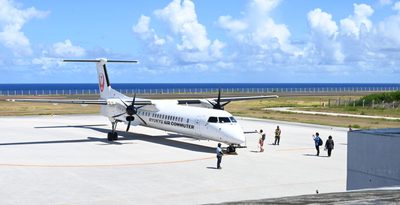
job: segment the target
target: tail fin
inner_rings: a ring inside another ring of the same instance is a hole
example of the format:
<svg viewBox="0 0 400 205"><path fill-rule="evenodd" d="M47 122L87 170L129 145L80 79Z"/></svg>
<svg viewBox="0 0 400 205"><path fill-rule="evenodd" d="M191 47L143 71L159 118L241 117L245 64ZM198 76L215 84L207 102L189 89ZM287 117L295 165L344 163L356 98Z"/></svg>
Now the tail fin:
<svg viewBox="0 0 400 205"><path fill-rule="evenodd" d="M102 99L107 99L112 97L125 98L126 96L111 88L111 86L106 67L107 62L116 63L136 63L139 61L131 61L113 60L109 60L102 58L101 59L91 60L63 60L63 62L95 62L96 64L97 71L99 83L99 87L100 97Z"/></svg>

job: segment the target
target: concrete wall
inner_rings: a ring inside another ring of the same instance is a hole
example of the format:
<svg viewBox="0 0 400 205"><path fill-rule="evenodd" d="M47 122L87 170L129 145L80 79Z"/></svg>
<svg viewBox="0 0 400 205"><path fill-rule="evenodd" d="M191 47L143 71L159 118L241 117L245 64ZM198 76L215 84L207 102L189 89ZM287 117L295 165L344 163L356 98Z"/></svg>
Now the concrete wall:
<svg viewBox="0 0 400 205"><path fill-rule="evenodd" d="M400 186L400 128L393 129L363 130L353 131L348 133L348 145L347 168L347 190L348 190L383 187L392 186Z"/></svg>

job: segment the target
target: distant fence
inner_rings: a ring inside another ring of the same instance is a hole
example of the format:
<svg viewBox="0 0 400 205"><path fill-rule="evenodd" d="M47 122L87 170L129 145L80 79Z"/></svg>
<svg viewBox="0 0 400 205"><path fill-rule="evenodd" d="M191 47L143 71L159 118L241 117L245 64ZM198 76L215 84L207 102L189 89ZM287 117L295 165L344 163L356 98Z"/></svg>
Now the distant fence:
<svg viewBox="0 0 400 205"><path fill-rule="evenodd" d="M337 93L360 92L383 92L398 91L400 90L400 86L396 86L394 87L319 87L297 88L221 88L221 92L226 93L306 93ZM99 93L99 89L78 89L56 90L46 90L0 90L0 96L34 95L95 95ZM149 95L154 94L201 94L214 93L218 92L219 88L183 88L157 89L151 88L153 89L115 89L124 94L145 94Z"/></svg>
<svg viewBox="0 0 400 205"><path fill-rule="evenodd" d="M396 109L400 107L400 102L398 101L387 102L383 101L379 101L371 100L373 101L360 100L349 98L343 98L340 97L336 98L330 98L327 100L322 101L322 99L321 98L320 105L322 107L338 107L342 106L351 108L352 107L357 107L355 106L366 108L385 108L383 109L391 108Z"/></svg>

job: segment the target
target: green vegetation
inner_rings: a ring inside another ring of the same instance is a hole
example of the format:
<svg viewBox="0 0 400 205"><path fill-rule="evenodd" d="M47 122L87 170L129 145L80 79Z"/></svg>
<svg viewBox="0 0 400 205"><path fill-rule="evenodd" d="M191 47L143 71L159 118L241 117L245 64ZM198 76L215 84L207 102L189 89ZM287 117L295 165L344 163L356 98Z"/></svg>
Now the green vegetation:
<svg viewBox="0 0 400 205"><path fill-rule="evenodd" d="M368 95L363 97L356 101L356 104L360 106L364 104L362 103L369 105L373 103L379 103L383 102L388 103L396 102L400 101L400 91L395 91L397 92L387 92L383 93L371 94Z"/></svg>

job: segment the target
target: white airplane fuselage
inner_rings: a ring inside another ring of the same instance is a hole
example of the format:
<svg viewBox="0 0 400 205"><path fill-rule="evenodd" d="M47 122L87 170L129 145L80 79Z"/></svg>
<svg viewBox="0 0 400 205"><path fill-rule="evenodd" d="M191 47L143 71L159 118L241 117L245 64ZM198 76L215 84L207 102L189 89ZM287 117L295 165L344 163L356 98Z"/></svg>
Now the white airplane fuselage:
<svg viewBox="0 0 400 205"><path fill-rule="evenodd" d="M218 110L206 108L196 107L185 105L178 105L176 100L153 100L153 105L147 105L138 109L137 115L141 117L143 121L136 116L131 125L139 125L177 133L200 139L206 139L225 143L231 145L239 145L245 143L245 138L244 133L241 127L229 112L222 110ZM125 112L125 105L118 103L118 99L116 99L116 103L112 105L103 105L101 110L103 115L107 117L112 121L123 122L127 123L126 117L129 115L124 115L114 118L110 117Z"/></svg>

